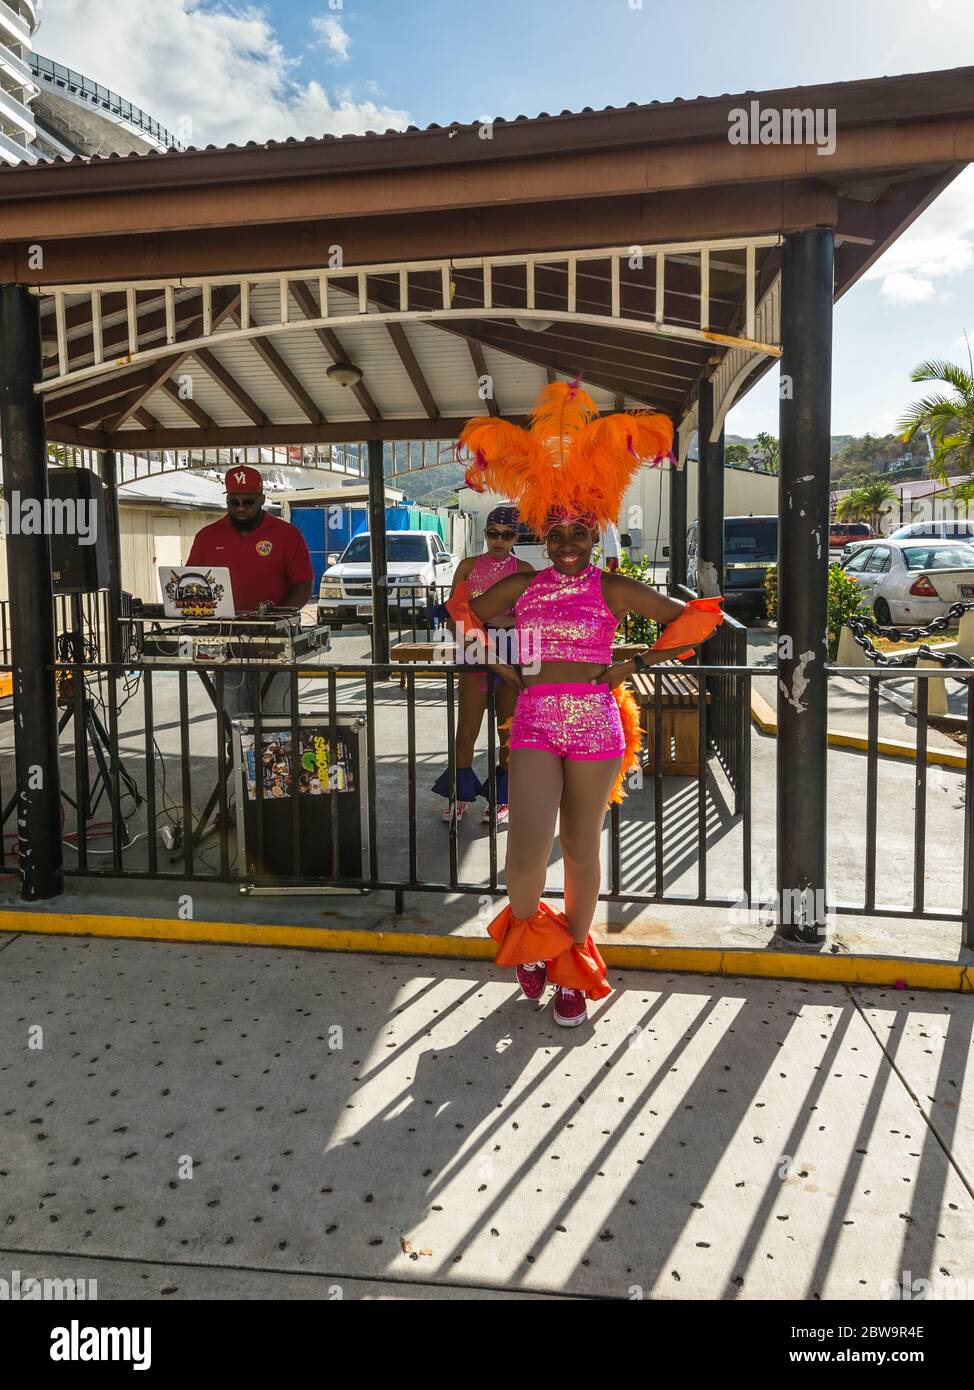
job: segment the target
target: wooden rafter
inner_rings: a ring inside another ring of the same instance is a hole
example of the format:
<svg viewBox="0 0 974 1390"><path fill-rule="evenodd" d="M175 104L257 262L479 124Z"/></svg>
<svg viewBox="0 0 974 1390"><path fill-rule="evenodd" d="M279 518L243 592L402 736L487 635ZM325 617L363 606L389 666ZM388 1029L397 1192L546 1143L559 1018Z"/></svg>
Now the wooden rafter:
<svg viewBox="0 0 974 1390"><path fill-rule="evenodd" d="M174 381L170 378L162 383L161 390L183 410L200 428L209 429L215 428L215 423L201 407L191 398L184 397L180 392Z"/></svg>
<svg viewBox="0 0 974 1390"><path fill-rule="evenodd" d="M192 354L176 350L173 354L153 364L147 383L133 393L117 417L107 423L106 432L110 434L115 432L146 400L162 383L185 363ZM224 302L218 307L214 303L213 322L214 329L239 306L240 290L234 290L225 295ZM185 329L177 336L183 338L190 336Z"/></svg>
<svg viewBox="0 0 974 1390"><path fill-rule="evenodd" d="M266 338L253 338L249 340L257 354L285 389L311 423L323 423L325 418L308 392L301 384L278 352ZM238 327L240 320L239 313L235 313L231 316Z"/></svg>
<svg viewBox="0 0 974 1390"><path fill-rule="evenodd" d="M265 414L226 367L219 361L211 350L197 348L194 355L207 372L244 414L250 418L254 425L262 426L268 423Z"/></svg>
<svg viewBox="0 0 974 1390"><path fill-rule="evenodd" d="M501 413L499 404L494 393L492 378L487 368L484 352L480 342L471 337L466 337L467 346L479 381L486 377L491 377L491 391L486 400L488 412L493 416L497 416Z"/></svg>
<svg viewBox="0 0 974 1390"><path fill-rule="evenodd" d="M440 412L435 399L406 334L403 325L398 323L387 324L388 332L419 399L430 419L440 418Z"/></svg>

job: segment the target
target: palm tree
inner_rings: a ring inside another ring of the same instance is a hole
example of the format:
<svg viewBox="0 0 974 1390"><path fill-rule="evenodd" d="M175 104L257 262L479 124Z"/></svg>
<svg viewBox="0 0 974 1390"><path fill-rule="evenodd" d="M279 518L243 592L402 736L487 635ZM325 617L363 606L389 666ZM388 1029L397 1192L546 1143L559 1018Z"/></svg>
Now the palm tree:
<svg viewBox="0 0 974 1390"><path fill-rule="evenodd" d="M880 518L886 504L895 499L895 491L886 480L866 481L854 488L839 501L836 508L836 516L839 521L860 520L867 520L874 533L878 534L880 530Z"/></svg>
<svg viewBox="0 0 974 1390"><path fill-rule="evenodd" d="M940 381L953 389L951 394L938 393L916 402L898 424L905 442L909 442L921 431L928 432L934 452L929 465L932 475L945 481L950 470L974 474L974 362L968 340L969 369L947 361L927 361L918 365L910 375L913 382Z"/></svg>

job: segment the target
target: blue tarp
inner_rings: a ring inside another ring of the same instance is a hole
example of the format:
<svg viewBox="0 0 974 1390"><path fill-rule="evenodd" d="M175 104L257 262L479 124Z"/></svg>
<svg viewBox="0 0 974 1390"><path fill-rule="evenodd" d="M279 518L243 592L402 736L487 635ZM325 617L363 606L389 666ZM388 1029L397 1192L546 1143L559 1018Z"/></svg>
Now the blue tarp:
<svg viewBox="0 0 974 1390"><path fill-rule="evenodd" d="M297 505L291 503L290 520L301 532L309 548L314 569L314 588L316 592L327 564L327 555L343 552L352 537L368 529L368 512L366 507L342 507L327 504ZM442 518L416 507L393 506L386 509L386 530L424 530L436 532L446 542L445 526Z"/></svg>

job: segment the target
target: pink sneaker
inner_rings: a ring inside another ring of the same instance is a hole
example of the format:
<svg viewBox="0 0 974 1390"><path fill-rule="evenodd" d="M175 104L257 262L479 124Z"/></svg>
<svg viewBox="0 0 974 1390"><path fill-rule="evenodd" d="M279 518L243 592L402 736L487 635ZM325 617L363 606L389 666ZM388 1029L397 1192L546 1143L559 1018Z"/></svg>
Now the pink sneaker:
<svg viewBox="0 0 974 1390"><path fill-rule="evenodd" d="M554 1018L556 1023L562 1026L571 1027L581 1024L587 1020L587 1004L586 997L581 990L563 987L556 987L554 1003Z"/></svg>
<svg viewBox="0 0 974 1390"><path fill-rule="evenodd" d="M447 807L443 810L441 818L444 823L448 824L454 819L459 823L467 811L470 803L460 801L458 802L450 802Z"/></svg>
<svg viewBox="0 0 974 1390"><path fill-rule="evenodd" d="M509 808L507 804L500 804L496 806L496 822L498 827L508 823L509 817ZM489 806L484 810L482 817L482 821L489 824L490 820L490 809Z"/></svg>
<svg viewBox="0 0 974 1390"><path fill-rule="evenodd" d="M516 967L516 977L524 995L527 999L534 1000L538 999L544 991L547 981L547 967L544 961L527 964L521 964Z"/></svg>

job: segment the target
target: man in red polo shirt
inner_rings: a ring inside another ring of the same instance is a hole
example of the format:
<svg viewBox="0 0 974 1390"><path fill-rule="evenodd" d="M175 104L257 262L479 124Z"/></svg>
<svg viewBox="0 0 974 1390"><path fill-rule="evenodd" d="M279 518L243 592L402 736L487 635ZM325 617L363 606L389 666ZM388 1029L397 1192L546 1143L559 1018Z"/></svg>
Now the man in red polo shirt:
<svg viewBox="0 0 974 1390"><path fill-rule="evenodd" d="M313 568L306 542L298 528L265 512L262 475L254 468L238 464L227 471L225 478L227 494L227 516L201 529L195 538L186 564L194 566L219 566L229 569L236 613L255 612L262 603L299 612L312 596ZM252 713L250 673L240 672L241 679L235 682L228 673L225 683L225 706L230 716ZM290 676L282 672L275 674L262 698L262 712L266 714L288 713Z"/></svg>
<svg viewBox="0 0 974 1390"><path fill-rule="evenodd" d="M312 595L313 569L306 541L296 527L265 512L262 477L255 468L239 464L226 472L227 516L201 529L195 537L187 562L191 565L227 567L230 572L235 607L238 613L255 612L263 601L279 608L302 609Z"/></svg>

